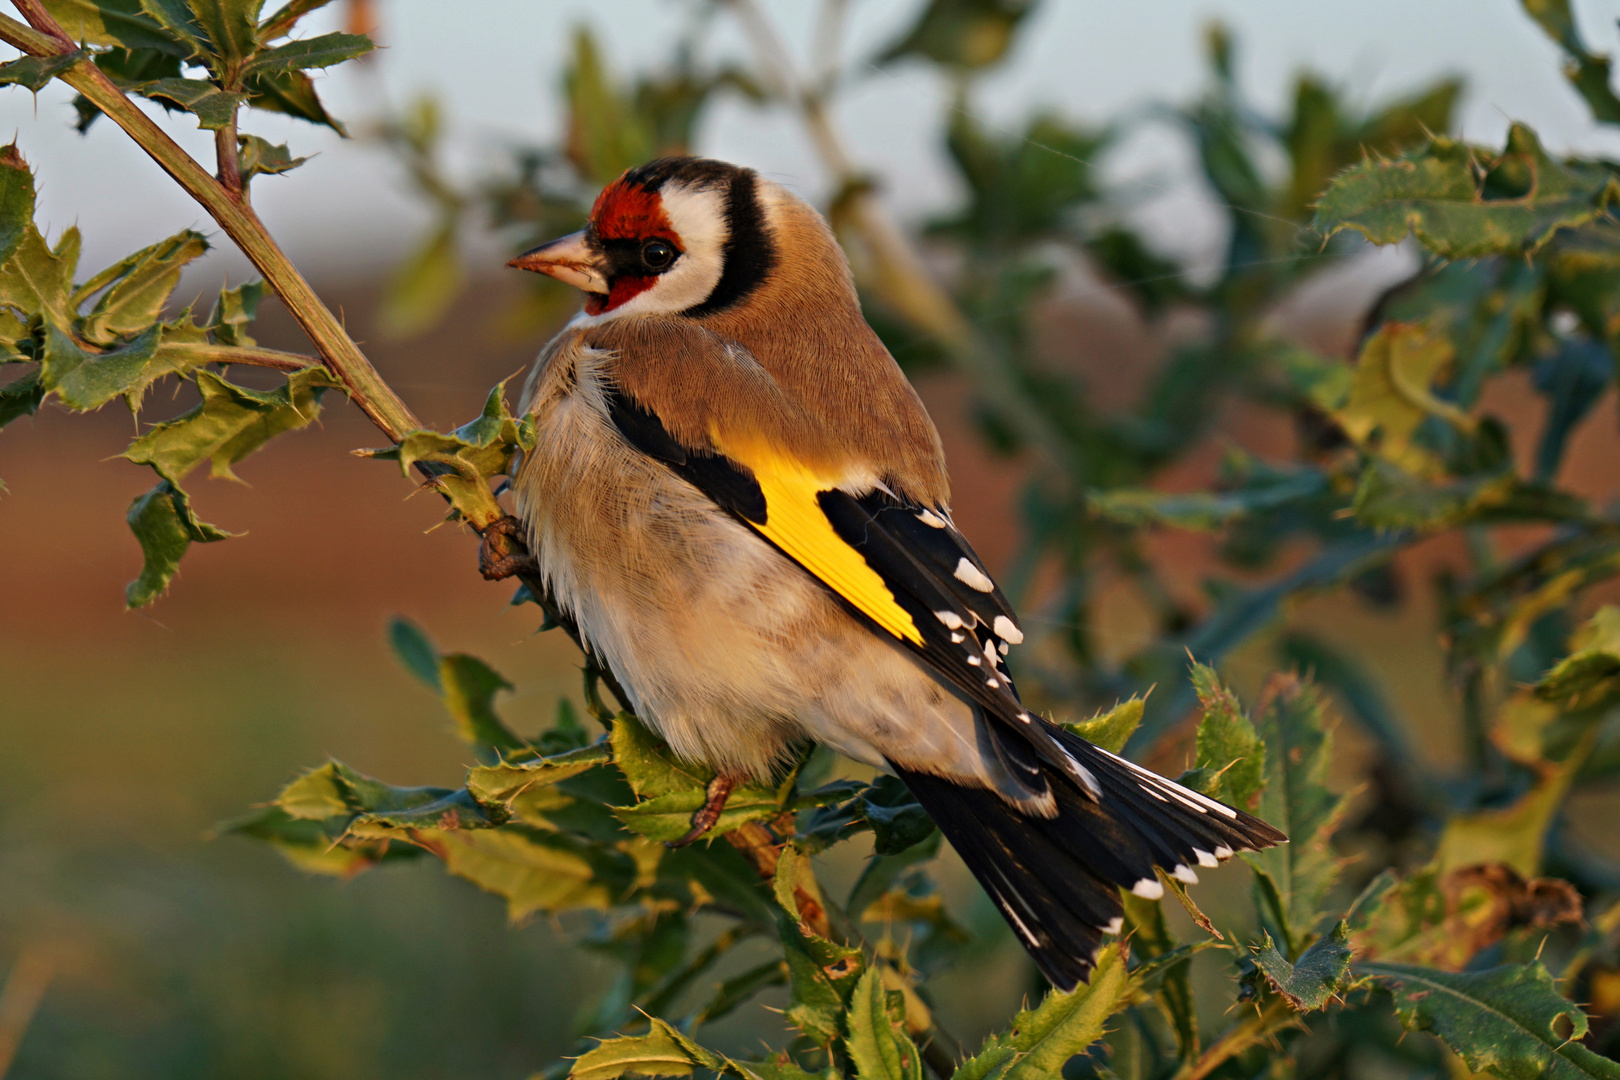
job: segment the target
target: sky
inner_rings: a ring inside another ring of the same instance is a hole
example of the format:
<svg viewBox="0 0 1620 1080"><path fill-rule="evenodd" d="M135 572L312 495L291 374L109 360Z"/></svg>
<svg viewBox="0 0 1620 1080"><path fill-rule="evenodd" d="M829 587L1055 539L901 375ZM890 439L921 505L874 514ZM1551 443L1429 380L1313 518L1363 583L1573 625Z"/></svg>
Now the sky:
<svg viewBox="0 0 1620 1080"><path fill-rule="evenodd" d="M1311 69L1371 104L1452 74L1467 80L1461 130L1471 141L1497 143L1513 118L1531 123L1553 150L1620 154L1620 130L1598 129L1559 72L1558 53L1511 0L1358 0L1353 4L1287 0L1044 0L1032 15L1012 57L976 88L971 109L989 125L1010 131L1036 106L1089 124L1195 98L1204 83L1203 29L1218 18L1235 33L1240 84L1259 111L1279 115L1300 70ZM371 118L427 93L439 97L450 123L454 167L471 177L508 147L555 139L562 68L574 26L591 25L612 69L621 74L664 61L694 10L681 0L379 0L382 50L367 65L344 65L320 83L329 108L360 132ZM407 250L428 219L394 162L363 138L347 140L296 121L255 112L244 128L315 158L286 177L264 177L254 183L255 206L297 262L313 277L358 276L389 264ZM100 121L85 138L71 130L70 92L55 83L35 99L19 88L0 93L0 130L10 126L39 177L41 218L54 231L76 222L84 232L86 271L187 226L213 232L212 223L110 123ZM882 180L884 194L907 219L951 203L956 190L939 142L949 94L941 75L917 61L877 68L869 60L911 22L921 0L851 0L843 59L850 78L835 115L857 162ZM1188 257L1209 256L1222 241L1183 140L1162 123L1131 139L1109 158L1108 172L1136 202L1143 227L1162 249ZM827 194L827 179L794 117L727 98L708 113L697 138L699 151L749 164L813 198ZM800 0L760 0L802 65L820 5ZM1573 0L1579 23L1595 50L1620 53L1617 0ZM723 14L705 44L712 59L747 58L746 42ZM154 112L184 146L207 157L212 145L189 117ZM246 261L229 250L212 260L209 274L246 275ZM310 34L334 28L335 13L311 21ZM475 255L497 269L499 252L492 247Z"/></svg>

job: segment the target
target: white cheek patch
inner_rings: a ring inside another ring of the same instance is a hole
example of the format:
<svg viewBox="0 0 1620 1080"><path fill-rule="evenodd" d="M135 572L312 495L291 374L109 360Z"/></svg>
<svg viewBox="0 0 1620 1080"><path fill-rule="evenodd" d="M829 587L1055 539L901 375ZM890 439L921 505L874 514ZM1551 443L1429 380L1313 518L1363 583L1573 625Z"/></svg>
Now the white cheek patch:
<svg viewBox="0 0 1620 1080"><path fill-rule="evenodd" d="M723 271L723 249L728 236L724 190L698 189L671 180L659 190L663 212L680 241L682 253L670 269L657 277L655 284L619 306L595 316L585 316L580 322L586 325L598 325L616 318L680 312L701 303L714 291Z"/></svg>

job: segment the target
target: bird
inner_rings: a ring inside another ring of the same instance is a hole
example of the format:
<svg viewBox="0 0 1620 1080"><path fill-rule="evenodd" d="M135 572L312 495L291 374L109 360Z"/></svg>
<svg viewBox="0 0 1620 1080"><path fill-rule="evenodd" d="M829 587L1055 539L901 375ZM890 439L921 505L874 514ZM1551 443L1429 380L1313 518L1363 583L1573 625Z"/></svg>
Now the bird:
<svg viewBox="0 0 1620 1080"><path fill-rule="evenodd" d="M679 155L633 167L600 191L583 230L524 252L509 263L582 289L583 309L541 350L518 407L534 423L535 443L510 471L515 514L500 525L527 545L527 561L593 657L615 675L635 713L681 757L715 773L685 844L714 826L734 785L768 779L811 742L899 778L942 831L1051 984L1072 990L1087 978L1106 936L1123 932L1122 889L1151 900L1164 895L1158 872L1194 884L1199 869L1287 839L1266 822L1100 748L1022 705L1006 657L1025 637L1016 613L954 521L941 438L916 392L863 315L847 259L823 217L805 200L755 170L717 160ZM486 577L510 576L514 556L487 556Z"/></svg>

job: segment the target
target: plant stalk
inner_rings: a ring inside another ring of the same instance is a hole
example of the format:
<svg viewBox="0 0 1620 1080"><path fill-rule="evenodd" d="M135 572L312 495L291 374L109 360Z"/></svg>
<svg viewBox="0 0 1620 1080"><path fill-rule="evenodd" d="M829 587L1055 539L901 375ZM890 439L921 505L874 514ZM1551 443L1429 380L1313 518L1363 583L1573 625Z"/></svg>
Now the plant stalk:
<svg viewBox="0 0 1620 1080"><path fill-rule="evenodd" d="M1283 1028L1297 1023L1292 1010L1284 999L1277 995L1254 1016L1233 1028L1206 1049L1198 1061L1189 1063L1176 1075L1175 1080L1203 1080L1229 1059L1266 1040Z"/></svg>
<svg viewBox="0 0 1620 1080"><path fill-rule="evenodd" d="M391 439L397 442L405 433L421 426L416 417L379 375L343 327L285 255L251 207L212 176L153 121L88 58L58 75L116 123L166 172L209 213L224 232L250 260L314 344L325 365L342 381L355 404ZM77 46L36 0L12 0L30 26L0 14L0 39L30 55L41 57L64 55ZM230 154L234 161L234 134Z"/></svg>
<svg viewBox="0 0 1620 1080"><path fill-rule="evenodd" d="M202 343L169 343L160 347L163 354L181 356L194 365L213 363L267 368L285 372L293 372L321 364L317 356L256 347L227 346Z"/></svg>

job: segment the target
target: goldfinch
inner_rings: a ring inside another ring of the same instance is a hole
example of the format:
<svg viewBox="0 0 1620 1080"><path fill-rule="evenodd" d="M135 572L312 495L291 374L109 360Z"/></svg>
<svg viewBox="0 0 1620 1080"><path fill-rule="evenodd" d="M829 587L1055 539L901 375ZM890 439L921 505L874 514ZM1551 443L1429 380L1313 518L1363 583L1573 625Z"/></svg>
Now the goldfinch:
<svg viewBox="0 0 1620 1080"><path fill-rule="evenodd" d="M751 170L709 159L674 156L630 170L599 194L584 230L527 252L510 263L583 289L585 307L541 353L520 406L536 422L537 444L512 471L517 517L537 570L591 652L617 676L637 713L681 755L719 774L688 841L713 824L733 783L766 778L809 739L900 778L938 824L1050 982L1067 990L1086 978L1103 936L1122 930L1120 887L1152 899L1163 895L1155 866L1184 882L1235 853L1285 841L1270 825L1100 749L1022 706L1003 659L1024 638L1016 614L952 519L942 443L919 398L862 315L845 257L824 221L807 203Z"/></svg>

